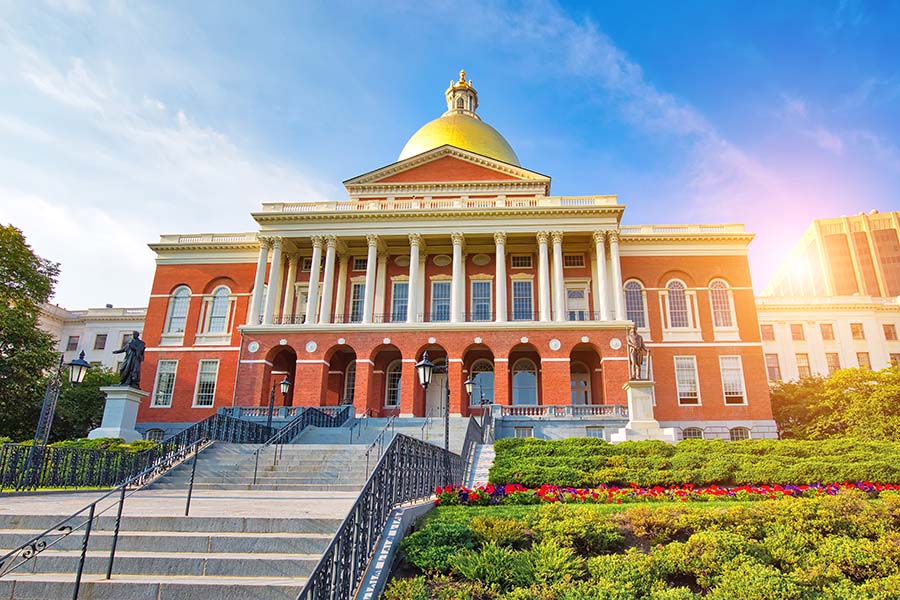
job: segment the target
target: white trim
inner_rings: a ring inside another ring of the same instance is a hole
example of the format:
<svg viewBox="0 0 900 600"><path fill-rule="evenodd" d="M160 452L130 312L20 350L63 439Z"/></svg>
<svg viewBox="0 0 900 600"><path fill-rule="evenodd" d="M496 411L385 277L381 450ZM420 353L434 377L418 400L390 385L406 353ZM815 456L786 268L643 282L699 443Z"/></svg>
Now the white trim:
<svg viewBox="0 0 900 600"><path fill-rule="evenodd" d="M659 347L663 348L668 347L676 348L683 347L691 348L698 347L761 347L764 345L760 342L699 342L687 343L665 342L654 342L645 344L650 347Z"/></svg>
<svg viewBox="0 0 900 600"><path fill-rule="evenodd" d="M374 365L374 361L373 361L369 359L362 358L358 358L355 360L357 364L360 363L367 363L373 365Z"/></svg>
<svg viewBox="0 0 900 600"><path fill-rule="evenodd" d="M273 367L273 363L264 359L257 359L255 360L241 360L240 363L243 364L266 364Z"/></svg>
<svg viewBox="0 0 900 600"><path fill-rule="evenodd" d="M496 363L497 362L509 362L509 358L507 357L496 357L492 360Z"/></svg>
<svg viewBox="0 0 900 600"><path fill-rule="evenodd" d="M150 408L162 408L167 409L172 407L174 403L174 396L175 384L177 377L177 373L179 361L178 359L160 359L157 363L157 369L155 374L153 387L150 399ZM173 373L172 390L172 397L170 397L168 405L156 404L156 397L158 389L159 378L160 374L159 365L162 361L175 362L175 368Z"/></svg>
<svg viewBox="0 0 900 600"><path fill-rule="evenodd" d="M571 359L567 357L563 358L557 357L550 357L546 358L542 357L540 362L570 362Z"/></svg>
<svg viewBox="0 0 900 600"><path fill-rule="evenodd" d="M462 363L463 361L463 359L459 358L450 358L449 361L450 363L457 362ZM440 360L439 358L438 360Z"/></svg>
<svg viewBox="0 0 900 600"><path fill-rule="evenodd" d="M720 378L723 394L723 402L724 406L748 406L748 396L745 375L743 369L742 355L719 355ZM742 389L742 393L743 401L740 403L728 403L724 383L724 378L722 375L722 358L735 358L737 359L740 372L740 378Z"/></svg>
<svg viewBox="0 0 900 600"><path fill-rule="evenodd" d="M295 364L322 364L329 365L329 362L321 359L297 359Z"/></svg>
<svg viewBox="0 0 900 600"><path fill-rule="evenodd" d="M698 363L696 355L675 355L673 358L673 363L676 387L676 398L677 406L682 407L689 407L702 406L699 372ZM693 360L693 368L697 397L697 402L688 404L686 403L682 403L680 393L678 382L678 371L677 362L679 358L689 358Z"/></svg>
<svg viewBox="0 0 900 600"><path fill-rule="evenodd" d="M418 363L417 362L415 359L401 359L402 362Z"/></svg>
<svg viewBox="0 0 900 600"><path fill-rule="evenodd" d="M197 367L197 375L195 379L195 386L191 408L215 408L215 394L218 390L218 378L220 363L220 359L199 359ZM199 390L199 383L201 371L204 362L215 362L216 366L215 377L213 392L213 399L211 404L207 405L197 405L197 398Z"/></svg>
<svg viewBox="0 0 900 600"><path fill-rule="evenodd" d="M600 363L607 361L627 361L630 359L627 357L601 357L600 361L602 362Z"/></svg>
<svg viewBox="0 0 900 600"><path fill-rule="evenodd" d="M399 409L402 403L402 394L403 390L402 383L402 359L395 360L388 364L388 365L384 372L385 376L384 387L384 394L382 404L384 408L393 409ZM397 388L397 400L396 404L388 404L390 380L391 371L397 368L398 363L399 365L400 379Z"/></svg>
<svg viewBox="0 0 900 600"><path fill-rule="evenodd" d="M145 352L187 352L192 351L201 352L224 351L238 351L242 348L240 346L234 347L218 347L214 346L204 347L187 347L165 346L160 347L145 348Z"/></svg>

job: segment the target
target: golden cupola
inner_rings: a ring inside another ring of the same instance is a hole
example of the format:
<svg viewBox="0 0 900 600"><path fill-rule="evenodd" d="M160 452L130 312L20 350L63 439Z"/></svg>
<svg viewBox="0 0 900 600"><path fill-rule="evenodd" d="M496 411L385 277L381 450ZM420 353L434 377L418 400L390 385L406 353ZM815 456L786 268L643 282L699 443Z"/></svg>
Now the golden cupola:
<svg viewBox="0 0 900 600"><path fill-rule="evenodd" d="M483 121L476 113L478 105L478 95L470 80L466 80L464 70L462 70L458 81L452 81L445 93L447 104L447 111L440 117L424 125L409 139L397 160L403 160L444 145L449 145L507 163L519 166L518 158L509 144L498 131Z"/></svg>

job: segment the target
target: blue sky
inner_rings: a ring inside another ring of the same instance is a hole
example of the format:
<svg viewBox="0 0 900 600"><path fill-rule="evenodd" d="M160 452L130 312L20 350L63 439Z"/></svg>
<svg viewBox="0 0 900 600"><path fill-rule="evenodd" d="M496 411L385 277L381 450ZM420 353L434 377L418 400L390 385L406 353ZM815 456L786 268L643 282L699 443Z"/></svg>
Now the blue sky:
<svg viewBox="0 0 900 600"><path fill-rule="evenodd" d="M147 245L162 233L253 230L249 213L264 201L344 198L341 181L393 161L412 132L444 110L443 89L462 67L479 90L479 113L508 139L525 166L553 177L553 194L618 194L628 223L741 222L758 235L750 250L755 288L762 289L782 257L814 218L900 208L900 20L900 3L835 1L735 2L472 3L212 2L164 3L0 0L0 220L21 227L40 254L63 263L56 301L67 307L145 305L155 264Z"/></svg>

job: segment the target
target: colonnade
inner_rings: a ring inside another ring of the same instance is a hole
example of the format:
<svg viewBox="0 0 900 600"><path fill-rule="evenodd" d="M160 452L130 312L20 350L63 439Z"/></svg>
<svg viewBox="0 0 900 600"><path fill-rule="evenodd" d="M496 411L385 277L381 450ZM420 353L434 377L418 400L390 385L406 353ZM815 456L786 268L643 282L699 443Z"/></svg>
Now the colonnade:
<svg viewBox="0 0 900 600"><path fill-rule="evenodd" d="M332 324L336 310L342 311L346 300L349 255L337 256L338 239L334 236L310 236L313 248L307 301L303 322L309 324ZM260 245L252 302L251 315L261 315L261 324L273 325L277 314L291 315L295 302L295 285L300 257L292 256L287 259L287 274L283 281L284 262L283 253L284 237L259 237ZM538 321L543 322L567 320L563 245L564 233L560 231L539 231L535 234L538 262L537 271ZM600 320L625 320L625 314L619 250L619 233L613 229L593 232L594 265L592 274L596 279L594 309ZM368 234L363 305L359 321L364 324L373 323L377 303L384 301L386 261L383 240L376 234ZM424 288L424 268L427 255L425 243L420 234L411 232L408 236L409 244L408 298L405 319L408 323L417 322ZM465 234L461 232L450 233L452 258L449 322L466 322ZM493 322L502 323L511 320L508 309L507 236L506 232L496 232L493 236L495 247L495 283L493 297ZM339 261L337 289L335 289L335 263ZM263 295L268 263L268 294ZM321 273L324 248L324 279Z"/></svg>

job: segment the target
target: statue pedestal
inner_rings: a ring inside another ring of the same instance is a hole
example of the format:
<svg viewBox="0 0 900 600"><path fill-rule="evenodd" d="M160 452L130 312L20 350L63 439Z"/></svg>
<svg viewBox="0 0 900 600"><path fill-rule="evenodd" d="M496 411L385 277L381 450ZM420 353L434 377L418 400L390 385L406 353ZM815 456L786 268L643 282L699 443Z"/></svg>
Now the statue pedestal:
<svg viewBox="0 0 900 600"><path fill-rule="evenodd" d="M105 438L122 438L128 443L141 439L141 434L135 430L138 408L142 399L147 397L150 393L135 388L122 386L107 386L99 389L106 395L106 401L101 426L88 434L88 439Z"/></svg>
<svg viewBox="0 0 900 600"><path fill-rule="evenodd" d="M623 385L623 389L626 390L629 414L629 420L625 427L621 428L610 436L610 440L614 443L628 441L651 440L660 440L670 442L675 442L677 438L675 428L661 428L654 415L653 408L653 392L655 385L654 381L638 380L631 380Z"/></svg>

